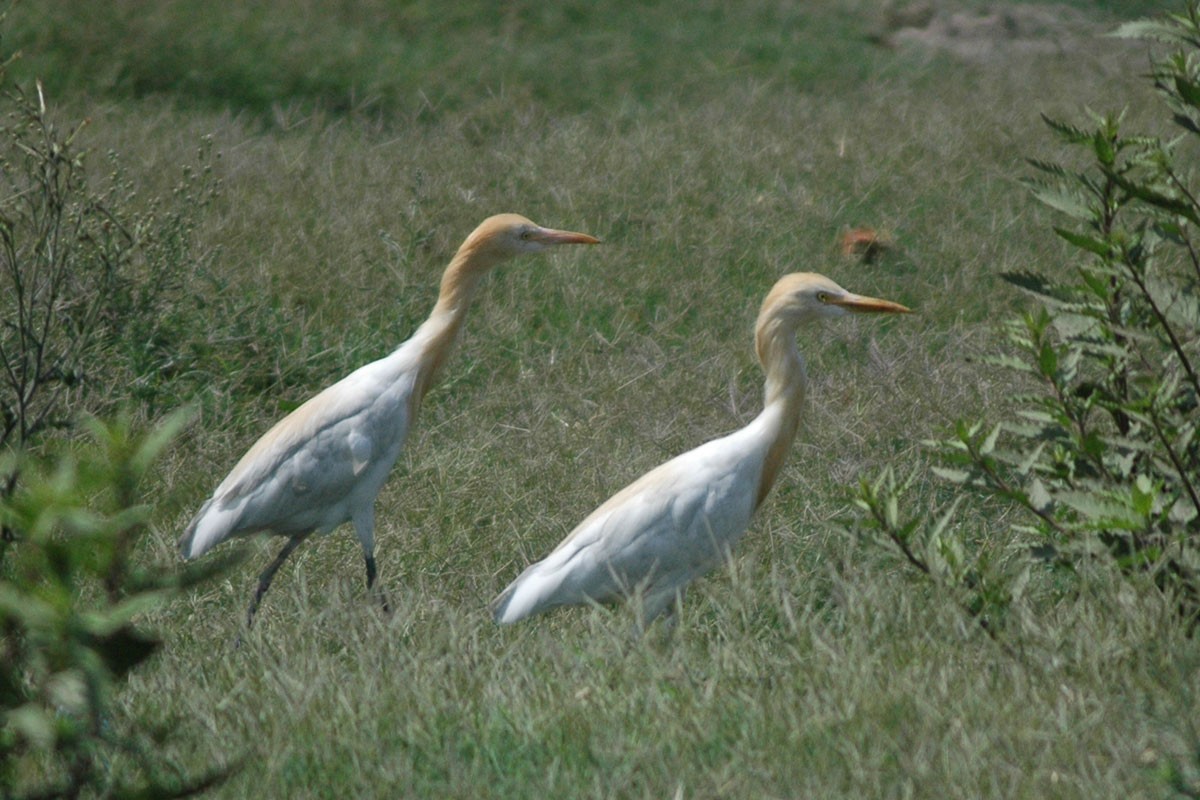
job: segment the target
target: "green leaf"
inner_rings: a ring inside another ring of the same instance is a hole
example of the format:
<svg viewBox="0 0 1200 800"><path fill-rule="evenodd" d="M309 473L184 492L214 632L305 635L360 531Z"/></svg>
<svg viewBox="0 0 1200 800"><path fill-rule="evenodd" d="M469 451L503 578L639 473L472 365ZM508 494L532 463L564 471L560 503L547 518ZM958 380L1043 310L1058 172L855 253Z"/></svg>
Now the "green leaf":
<svg viewBox="0 0 1200 800"><path fill-rule="evenodd" d="M53 746L56 738L54 721L49 711L33 703L28 703L9 712L5 717L5 724L13 727L18 733L35 747L41 749L48 749Z"/></svg>
<svg viewBox="0 0 1200 800"><path fill-rule="evenodd" d="M1044 441L1040 441L1024 455L1026 456L1015 464L1019 473L1026 476L1033 468L1035 464L1039 461L1046 444Z"/></svg>
<svg viewBox="0 0 1200 800"><path fill-rule="evenodd" d="M1040 513L1047 513L1052 510L1053 504L1053 499L1039 478L1035 478L1029 483L1028 494L1028 499L1030 506Z"/></svg>
<svg viewBox="0 0 1200 800"><path fill-rule="evenodd" d="M1179 25L1150 19L1125 22L1109 35L1116 38L1147 39L1176 44L1196 44L1195 38L1187 35Z"/></svg>
<svg viewBox="0 0 1200 800"><path fill-rule="evenodd" d="M1054 498L1086 517L1088 521L1084 528L1092 530L1107 530L1111 529L1131 531L1142 531L1145 526L1145 519L1138 515L1126 504L1093 492L1069 491L1057 493Z"/></svg>
<svg viewBox="0 0 1200 800"><path fill-rule="evenodd" d="M934 525L930 532L931 538L941 538L952 519L954 518L958 507L964 496L958 494L947 509L940 517Z"/></svg>
<svg viewBox="0 0 1200 800"><path fill-rule="evenodd" d="M1178 125L1195 134L1200 134L1200 125L1189 115L1181 113L1175 113L1172 118Z"/></svg>
<svg viewBox="0 0 1200 800"><path fill-rule="evenodd" d="M1073 218L1084 221L1089 221L1095 218L1096 214L1076 193L1070 193L1063 190L1044 187L1033 189L1033 194L1040 202Z"/></svg>
<svg viewBox="0 0 1200 800"><path fill-rule="evenodd" d="M1041 116L1044 122L1048 126L1062 137L1069 143L1074 144L1083 144L1090 141L1092 134L1076 126L1052 118L1043 113Z"/></svg>
<svg viewBox="0 0 1200 800"><path fill-rule="evenodd" d="M1115 173L1109 173L1111 178L1124 190L1136 198L1169 213L1176 214L1183 217L1196 225L1200 225L1200 215L1195 207L1185 199L1166 194L1158 189L1148 184L1133 181L1126 177Z"/></svg>
<svg viewBox="0 0 1200 800"><path fill-rule="evenodd" d="M137 630L131 625L125 625L103 636L91 637L87 644L99 654L108 670L116 677L121 677L151 656L161 644L161 640Z"/></svg>
<svg viewBox="0 0 1200 800"><path fill-rule="evenodd" d="M1040 297L1055 300L1061 300L1065 298L1062 288L1050 282L1046 277L1039 274L1025 271L1008 271L1000 273L1001 279L1025 291Z"/></svg>
<svg viewBox="0 0 1200 800"><path fill-rule="evenodd" d="M1144 517L1149 517L1153 509L1154 500L1157 494L1152 482L1146 475L1141 474L1136 477L1131 492L1131 506L1135 512Z"/></svg>
<svg viewBox="0 0 1200 800"><path fill-rule="evenodd" d="M1034 370L1027 362L1009 355L999 355L985 358L986 363L996 366L1020 372L1033 372Z"/></svg>
<svg viewBox="0 0 1200 800"><path fill-rule="evenodd" d="M983 441L980 446L979 451L980 455L989 455L994 451L997 440L1001 431L1001 424L996 424L988 435Z"/></svg>
<svg viewBox="0 0 1200 800"><path fill-rule="evenodd" d="M1176 91L1185 102L1194 107L1200 106L1200 85L1190 79L1184 75L1177 75L1174 79L1174 86Z"/></svg>
<svg viewBox="0 0 1200 800"><path fill-rule="evenodd" d="M16 585L3 580L0 584L0 617L6 616L19 621L20 626L26 629L46 628L60 618L58 610L51 604L39 598L29 591L23 591Z"/></svg>
<svg viewBox="0 0 1200 800"><path fill-rule="evenodd" d="M1092 137L1092 144L1093 150L1099 163L1106 166L1114 164L1116 156L1116 151L1113 141L1106 135L1104 131L1096 131Z"/></svg>
<svg viewBox="0 0 1200 800"><path fill-rule="evenodd" d="M1049 378L1055 378L1058 367L1058 355L1053 346L1047 343L1041 349L1039 355L1039 367L1043 375Z"/></svg>
<svg viewBox="0 0 1200 800"><path fill-rule="evenodd" d="M1184 496L1180 496L1172 505L1168 517L1171 522L1180 525L1187 525L1196 520L1200 513L1192 502Z"/></svg>
<svg viewBox="0 0 1200 800"><path fill-rule="evenodd" d="M1111 258L1111 248L1108 243L1061 227L1054 227L1055 233L1075 247L1089 251L1102 258Z"/></svg>
<svg viewBox="0 0 1200 800"><path fill-rule="evenodd" d="M965 484L971 481L972 475L967 471L936 466L930 467L936 475L950 482L957 484Z"/></svg>
<svg viewBox="0 0 1200 800"><path fill-rule="evenodd" d="M1062 165L1052 162L1027 157L1026 161L1036 169L1040 171L1061 179L1067 178L1070 174Z"/></svg>

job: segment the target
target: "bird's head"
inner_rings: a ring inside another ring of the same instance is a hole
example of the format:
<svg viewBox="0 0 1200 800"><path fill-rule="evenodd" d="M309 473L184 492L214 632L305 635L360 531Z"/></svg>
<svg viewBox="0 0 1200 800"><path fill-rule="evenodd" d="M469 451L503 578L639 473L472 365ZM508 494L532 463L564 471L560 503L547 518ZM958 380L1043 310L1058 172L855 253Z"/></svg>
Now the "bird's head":
<svg viewBox="0 0 1200 800"><path fill-rule="evenodd" d="M825 276L815 273L793 273L779 279L764 300L756 326L756 348L761 362L767 365L773 342L780 342L780 335L790 339L799 325L824 318L843 316L848 313L911 313L907 307L891 301L855 294L846 290Z"/></svg>
<svg viewBox="0 0 1200 800"><path fill-rule="evenodd" d="M493 263L523 254L537 253L558 245L573 244L597 244L600 240L587 234L552 229L539 226L523 216L515 214L499 214L484 220L467 238L461 248L465 251L487 262Z"/></svg>
<svg viewBox="0 0 1200 800"><path fill-rule="evenodd" d="M910 313L911 309L891 301L855 294L846 290L825 276L815 273L794 273L785 276L776 283L764 301L760 318L769 316L798 323L822 318L842 316L847 313Z"/></svg>

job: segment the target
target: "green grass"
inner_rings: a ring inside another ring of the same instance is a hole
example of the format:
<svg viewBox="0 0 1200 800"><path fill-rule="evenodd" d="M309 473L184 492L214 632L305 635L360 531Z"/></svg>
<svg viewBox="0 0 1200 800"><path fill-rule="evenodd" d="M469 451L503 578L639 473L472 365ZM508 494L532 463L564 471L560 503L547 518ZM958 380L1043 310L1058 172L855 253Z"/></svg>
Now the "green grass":
<svg viewBox="0 0 1200 800"><path fill-rule="evenodd" d="M276 543L250 542L243 566L148 623L168 639L152 669L136 674L120 699L125 712L174 731L165 755L190 768L245 757L244 768L214 794L224 797L1169 797L1172 764L1196 764L1200 656L1164 600L1131 591L1098 568L1075 597L1057 598L1036 577L1008 655L890 553L850 539L838 524L850 515L849 489L887 463L904 472L924 459L918 443L1003 404L1013 388L979 359L999 346L999 325L1027 303L997 280L1001 270L1067 268L1049 216L1017 184L1026 157L1055 155L1037 114L1078 115L1084 106L1128 106L1131 118L1153 125L1143 50L1122 45L980 65L869 44L874 4L703 4L685 15L669 4L493 4L261 3L220 14L184 0L159 4L25 3L13 12L9 42L25 49L20 76L41 75L65 118L89 116L88 146L115 150L148 195L168 188L203 136L212 135L224 192L197 222L214 277L209 351L228 362L196 397L205 411L165 461L153 491L159 513L153 558L171 562L176 534L249 443L297 402L406 338L432 305L441 268L464 235L485 215L507 210L604 238L603 247L504 267L484 285L460 343L377 507L380 573L395 610L383 617L364 593L360 549L347 529L306 546L283 571L242 648L233 648L254 578ZM820 270L851 289L907 303L920 313L900 320L849 320L801 335L813 383L806 423L776 490L739 549L734 565L695 584L675 638L629 643L626 614L575 608L500 630L488 619L486 601L608 495L665 458L746 423L761 407L761 379L749 340L759 301L776 277L793 270ZM889 230L898 245L872 266L839 255L836 236L853 224ZM984 509L978 538L1004 536L1011 512ZM1147 12L1147 4L1078 4L1106 19Z"/></svg>

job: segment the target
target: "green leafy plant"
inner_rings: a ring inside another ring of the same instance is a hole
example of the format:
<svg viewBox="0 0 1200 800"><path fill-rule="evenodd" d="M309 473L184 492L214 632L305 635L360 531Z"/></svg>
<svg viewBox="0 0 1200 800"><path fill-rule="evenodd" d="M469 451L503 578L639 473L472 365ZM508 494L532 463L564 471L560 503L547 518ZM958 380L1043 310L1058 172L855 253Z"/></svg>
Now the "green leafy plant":
<svg viewBox="0 0 1200 800"><path fill-rule="evenodd" d="M88 422L93 444L77 453L64 452L49 460L25 463L21 487L0 501L0 520L19 536L0 553L0 796L16 798L73 798L90 791L106 797L176 797L191 794L220 780L223 769L189 777L160 755L154 735L118 713L114 699L124 677L151 658L162 642L140 622L144 615L206 577L214 567L174 572L130 558L146 531L151 508L139 500L139 486L156 456L183 425L185 415L177 415L149 434L135 434L127 418L111 425Z"/></svg>
<svg viewBox="0 0 1200 800"><path fill-rule="evenodd" d="M219 186L210 169L211 143L201 145L197 167L188 166L170 198L138 199L136 189L122 175L116 154L110 154L111 175L100 187L90 178L81 141L86 121L66 128L58 123L48 108L40 82L32 94L5 82L0 98L4 118L0 129L0 451L22 452L48 431L70 429L80 406L95 413L108 413L133 397L154 413L163 400L177 406L180 386L169 383L182 372L195 349L187 346L197 303L184 301L203 291L197 279L204 265L192 253L197 212L216 196ZM18 475L11 466L0 474L0 492L12 492Z"/></svg>
<svg viewBox="0 0 1200 800"><path fill-rule="evenodd" d="M963 490L1024 509L1026 521L1011 526L1018 551L1069 572L1107 555L1125 577L1150 576L1153 585L1177 598L1179 611L1195 621L1200 610L1200 259L1196 239L1200 208L1185 150L1200 142L1200 4L1191 1L1185 13L1123 26L1115 35L1166 40L1178 49L1153 64L1152 79L1181 134L1173 139L1125 134L1121 114L1093 114L1087 127L1045 119L1061 143L1086 155L1086 165L1077 169L1053 161L1032 161L1039 175L1028 182L1035 197L1069 220L1053 229L1078 255L1058 274L1008 273L1003 278L1038 300L1040 306L1007 326L1011 351L994 359L995 365L1014 374L1013 416L999 423L958 423L952 438L929 443L941 458L934 472ZM905 519L898 509L905 485L886 474L861 486L856 502L869 514L857 527L864 534L884 537L921 571L969 594L964 604L985 623L1007 607L1023 589L1022 568L999 569L1006 556L1001 545L970 545L969 529L956 518L957 500L933 522L920 515Z"/></svg>

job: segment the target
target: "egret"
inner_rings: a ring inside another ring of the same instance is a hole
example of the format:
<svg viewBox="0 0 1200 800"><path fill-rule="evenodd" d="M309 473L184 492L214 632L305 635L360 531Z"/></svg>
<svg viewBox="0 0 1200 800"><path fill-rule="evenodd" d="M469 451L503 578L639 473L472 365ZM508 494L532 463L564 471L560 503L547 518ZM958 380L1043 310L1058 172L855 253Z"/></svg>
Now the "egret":
<svg viewBox="0 0 1200 800"><path fill-rule="evenodd" d="M464 241L442 275L439 296L429 317L408 340L390 354L360 368L317 394L276 424L249 449L192 520L178 542L184 558L196 558L228 538L267 531L287 538L282 549L261 574L247 613L248 626L279 568L311 532L328 533L346 521L352 522L365 559L368 591L376 583L374 501L388 474L400 454L424 396L447 359L481 279L500 262L519 255L538 252L561 244L597 244L599 240L587 234L544 228L517 214L500 214L484 220Z"/></svg>
<svg viewBox="0 0 1200 800"><path fill-rule="evenodd" d="M744 428L678 456L643 475L593 511L548 556L525 569L492 603L495 621L505 625L562 605L615 602L624 599L639 602L639 627L643 628L666 610L673 617L688 583L729 558L729 553L774 484L798 429L806 390L806 369L794 337L800 324L848 313L907 313L911 310L897 303L850 293L823 275L796 272L780 279L766 296L757 319L755 337L757 355L765 372L764 406L760 414Z"/></svg>

